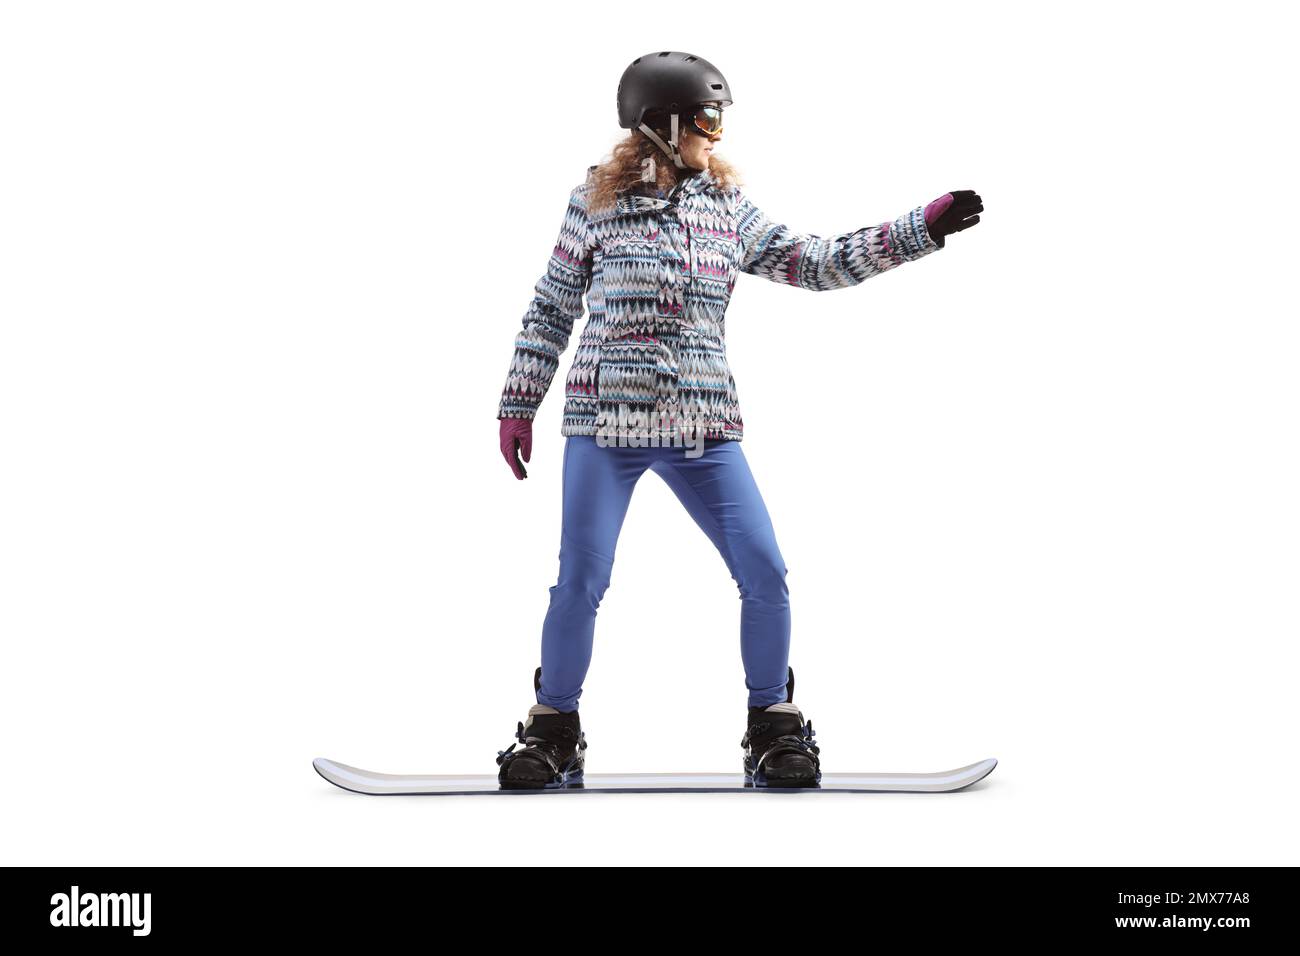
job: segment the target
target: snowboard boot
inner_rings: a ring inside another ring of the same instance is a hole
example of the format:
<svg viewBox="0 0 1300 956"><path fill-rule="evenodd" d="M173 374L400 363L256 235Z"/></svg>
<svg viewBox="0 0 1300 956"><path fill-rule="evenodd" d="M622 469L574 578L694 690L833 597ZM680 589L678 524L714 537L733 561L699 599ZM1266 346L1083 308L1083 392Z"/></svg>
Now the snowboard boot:
<svg viewBox="0 0 1300 956"><path fill-rule="evenodd" d="M745 750L743 765L747 787L817 787L821 779L819 754L821 749L816 745L811 721L805 721L798 707L793 704L794 674L790 667L786 701L765 707L749 707L747 732L740 743Z"/></svg>
<svg viewBox="0 0 1300 956"><path fill-rule="evenodd" d="M501 789L541 789L578 788L582 786L584 767L584 751L587 746L577 711L563 712L542 704L536 704L529 709L527 722L518 722L516 741L505 751L498 751L497 762L500 767L498 778ZM540 687L541 667L534 674L535 693ZM515 750L522 743L523 749Z"/></svg>

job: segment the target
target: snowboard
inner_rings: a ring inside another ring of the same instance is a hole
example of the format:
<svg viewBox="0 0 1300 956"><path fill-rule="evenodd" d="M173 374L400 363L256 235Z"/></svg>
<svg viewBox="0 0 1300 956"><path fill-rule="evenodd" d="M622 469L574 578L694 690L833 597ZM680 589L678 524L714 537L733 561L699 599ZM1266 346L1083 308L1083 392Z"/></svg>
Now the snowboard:
<svg viewBox="0 0 1300 956"><path fill-rule="evenodd" d="M522 794L557 793L698 793L767 792L782 793L817 792L866 793L889 792L954 792L970 786L986 777L998 763L991 758L958 769L928 773L823 773L819 784L808 787L755 786L747 781L743 772L729 773L590 773L581 780L561 787L530 789L503 789L496 775L385 774L364 770L323 758L313 760L315 771L327 781L344 790L369 795L425 795Z"/></svg>

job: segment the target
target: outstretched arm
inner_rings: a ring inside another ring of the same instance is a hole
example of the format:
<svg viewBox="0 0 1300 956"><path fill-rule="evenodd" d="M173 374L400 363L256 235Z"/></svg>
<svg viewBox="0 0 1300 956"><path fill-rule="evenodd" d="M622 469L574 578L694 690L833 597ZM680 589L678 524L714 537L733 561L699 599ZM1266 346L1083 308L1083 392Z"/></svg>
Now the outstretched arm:
<svg viewBox="0 0 1300 956"><path fill-rule="evenodd" d="M824 291L856 285L873 276L936 251L941 247L928 233L924 207L919 206L893 221L861 228L851 232L824 237L814 234L797 233L767 216L737 188L738 229L742 245L742 271L776 282L816 291Z"/></svg>
<svg viewBox="0 0 1300 956"><path fill-rule="evenodd" d="M521 330L516 334L513 354L499 404L498 419L533 419L553 379L575 323L583 315L583 297L591 282L593 247L591 225L587 214L585 185L578 185L571 193L562 224L545 273L535 285L535 294L524 315Z"/></svg>

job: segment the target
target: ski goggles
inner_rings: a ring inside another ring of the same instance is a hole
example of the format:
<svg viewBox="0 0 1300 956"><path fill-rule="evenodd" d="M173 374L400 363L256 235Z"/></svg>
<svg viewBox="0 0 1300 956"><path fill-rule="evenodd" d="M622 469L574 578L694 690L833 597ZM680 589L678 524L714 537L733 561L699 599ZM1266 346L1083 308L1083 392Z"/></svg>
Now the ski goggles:
<svg viewBox="0 0 1300 956"><path fill-rule="evenodd" d="M701 105L685 112L687 125L696 132L706 136L714 136L720 134L723 129L723 109L715 106Z"/></svg>

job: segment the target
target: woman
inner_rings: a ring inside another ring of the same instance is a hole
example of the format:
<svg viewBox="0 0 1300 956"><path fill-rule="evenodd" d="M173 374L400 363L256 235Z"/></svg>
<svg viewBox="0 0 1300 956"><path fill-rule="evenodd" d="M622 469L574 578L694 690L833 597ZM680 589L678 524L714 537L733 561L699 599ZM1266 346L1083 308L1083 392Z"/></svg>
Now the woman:
<svg viewBox="0 0 1300 956"><path fill-rule="evenodd" d="M535 703L517 729L517 743L498 753L500 783L507 788L564 786L582 780L586 744L577 707L591 657L597 608L609 583L617 539L636 481L649 469L665 481L720 552L738 586L742 600L740 637L749 701L743 767L754 786L815 786L820 777L819 748L793 697L794 675L789 665L790 615L785 567L766 508L740 446L743 424L724 346L724 314L739 271L817 292L847 287L943 247L944 236L978 223L982 204L972 191L953 191L892 221L829 237L796 233L766 217L740 189L733 169L713 152L722 135L722 109L732 103L728 84L717 69L698 56L669 51L640 57L623 72L617 95L620 126L633 130L571 193L555 248L519 331L499 410L501 450L519 480L531 458L531 424L587 299L589 315L565 384L562 532L559 575L542 628L541 666L534 672Z"/></svg>

